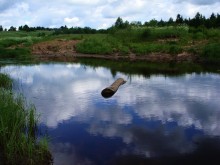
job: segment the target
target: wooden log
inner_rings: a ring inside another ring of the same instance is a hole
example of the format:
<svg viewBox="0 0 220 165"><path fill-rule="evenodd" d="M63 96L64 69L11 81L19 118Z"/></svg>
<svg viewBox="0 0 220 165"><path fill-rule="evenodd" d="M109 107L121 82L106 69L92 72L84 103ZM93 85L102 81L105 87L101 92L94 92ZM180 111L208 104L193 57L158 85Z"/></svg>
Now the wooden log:
<svg viewBox="0 0 220 165"><path fill-rule="evenodd" d="M114 95L118 89L120 85L122 85L127 82L122 78L118 78L115 82L108 87L106 87L106 88L102 90L101 94L104 98L108 98Z"/></svg>

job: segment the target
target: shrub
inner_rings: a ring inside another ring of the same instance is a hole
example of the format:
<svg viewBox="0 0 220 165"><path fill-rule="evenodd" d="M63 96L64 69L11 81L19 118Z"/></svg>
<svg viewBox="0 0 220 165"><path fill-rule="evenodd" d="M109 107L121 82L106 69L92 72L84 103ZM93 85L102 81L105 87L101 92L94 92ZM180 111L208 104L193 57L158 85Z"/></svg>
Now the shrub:
<svg viewBox="0 0 220 165"><path fill-rule="evenodd" d="M84 41L77 44L76 47L77 52L89 54L111 54L113 51L113 49L109 43L104 40L94 39L90 38L92 39L85 39Z"/></svg>
<svg viewBox="0 0 220 165"><path fill-rule="evenodd" d="M9 75L3 74L0 73L0 88L11 89L12 87L12 80L7 76Z"/></svg>
<svg viewBox="0 0 220 165"><path fill-rule="evenodd" d="M210 60L214 59L213 60L217 59L220 60L220 43L213 43L206 45L203 49L201 55L204 59Z"/></svg>
<svg viewBox="0 0 220 165"><path fill-rule="evenodd" d="M149 37L150 39L151 34L151 30L150 29L145 29L142 33L141 35L141 39L144 40L148 39Z"/></svg>
<svg viewBox="0 0 220 165"><path fill-rule="evenodd" d="M30 50L26 48L20 48L10 49L0 48L0 59L7 59L22 60L30 60L32 59Z"/></svg>
<svg viewBox="0 0 220 165"><path fill-rule="evenodd" d="M197 49L193 47L192 47L188 49L187 52L193 54L193 55L197 55L198 53L198 49Z"/></svg>
<svg viewBox="0 0 220 165"><path fill-rule="evenodd" d="M129 47L123 45L119 45L118 50L120 54L125 55L129 53L130 51Z"/></svg>
<svg viewBox="0 0 220 165"><path fill-rule="evenodd" d="M175 55L182 52L182 48L180 46L176 45L171 45L169 48L168 52L166 53L169 53L173 55Z"/></svg>
<svg viewBox="0 0 220 165"><path fill-rule="evenodd" d="M151 53L151 51L149 47L150 46L148 46L144 44L131 44L131 47L130 45L132 52L133 52L137 54L138 55L147 54Z"/></svg>
<svg viewBox="0 0 220 165"><path fill-rule="evenodd" d="M152 43L134 43L136 44L131 44L130 46L132 51L137 54L139 55L152 53L153 52L164 52L166 51L166 47L162 44Z"/></svg>

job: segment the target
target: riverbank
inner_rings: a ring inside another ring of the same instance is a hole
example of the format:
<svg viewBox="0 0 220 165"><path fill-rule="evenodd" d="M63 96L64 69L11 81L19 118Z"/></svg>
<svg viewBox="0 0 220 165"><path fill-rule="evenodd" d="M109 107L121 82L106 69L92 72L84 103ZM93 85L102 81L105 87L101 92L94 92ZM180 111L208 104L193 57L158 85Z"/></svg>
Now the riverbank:
<svg viewBox="0 0 220 165"><path fill-rule="evenodd" d="M37 32L0 32L0 59L7 59L22 61L75 61L79 58L90 58L103 59L116 60L157 62L160 63L169 62L182 63L180 62L201 63L206 63L220 65L220 29L193 28L183 25L181 26L153 27L132 27L125 29L114 29L105 33L89 34L58 34L52 31Z"/></svg>
<svg viewBox="0 0 220 165"><path fill-rule="evenodd" d="M38 116L35 111L35 107L32 105L27 105L25 99L20 95L12 92L12 80L8 76L4 74L0 74L0 135L0 151L1 155L0 158L1 164L14 165L14 164L19 165L38 165L36 164L48 165L52 164L52 157L49 151L46 137L37 140L37 126Z"/></svg>
<svg viewBox="0 0 220 165"><path fill-rule="evenodd" d="M174 61L178 63L181 62L195 62L198 58L198 56L187 52L182 52L175 55L170 54L166 53L155 53L153 52L149 54L143 55L141 55L141 56L131 52L123 55L118 53L106 54L85 54L78 52L77 52L76 48L77 44L81 42L80 40L54 40L52 41L47 41L38 43L33 45L32 48L32 53L37 60L40 61L76 61L78 57L79 58L90 58L103 59L114 60L121 61L119 60L133 61L137 61L158 62L174 62Z"/></svg>
<svg viewBox="0 0 220 165"><path fill-rule="evenodd" d="M142 61L163 63L166 62L174 62L179 63L183 62L198 63L207 63L220 64L220 33L219 29L197 29L193 29L187 26L171 26L169 27L149 27L121 29L116 29L106 34L70 34L54 35L48 40L33 44L31 48L31 52L37 60L42 61L58 60L59 61L73 61L79 58L91 58L115 60Z"/></svg>

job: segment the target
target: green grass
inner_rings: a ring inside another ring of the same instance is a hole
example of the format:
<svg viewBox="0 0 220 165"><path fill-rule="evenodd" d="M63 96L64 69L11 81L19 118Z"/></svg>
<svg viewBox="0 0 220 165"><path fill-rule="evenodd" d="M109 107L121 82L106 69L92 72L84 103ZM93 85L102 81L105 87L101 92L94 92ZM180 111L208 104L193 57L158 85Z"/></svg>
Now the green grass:
<svg viewBox="0 0 220 165"><path fill-rule="evenodd" d="M33 56L32 58L31 53L29 49L27 48L18 48L10 49L0 48L0 59L10 59L18 61L28 61L32 60Z"/></svg>
<svg viewBox="0 0 220 165"><path fill-rule="evenodd" d="M171 26L169 27L158 27L154 28L150 27L132 28L116 30L111 31L109 34L105 34L99 35L95 34L91 35L84 35L82 40L76 47L77 52L81 53L92 54L112 54L116 53L120 55L128 55L129 53L133 53L139 56L146 55L154 53L177 55L181 53L186 52L199 57L197 62L202 61L206 63L210 63L210 62L218 64L220 63L219 52L219 47L220 29L193 29L186 26Z"/></svg>
<svg viewBox="0 0 220 165"><path fill-rule="evenodd" d="M61 39L66 40L82 40L76 45L76 49L77 53L110 55L112 54L127 55L131 53L137 54L138 56L154 53L167 53L172 55L176 55L180 53L185 52L192 53L193 55L197 55L204 60L210 61L210 59L215 59L219 61L216 55L211 54L207 55L207 49L212 49L211 52L216 50L218 52L218 46L210 46L210 44L219 44L220 33L220 29L207 29L203 27L195 28L190 27L181 25L183 26L152 27L130 27L126 29L114 29L110 30L108 34L65 34L53 35L53 31L17 32L0 32L0 59L12 59L28 61L33 60L31 53L31 46L35 43L46 41Z"/></svg>
<svg viewBox="0 0 220 165"><path fill-rule="evenodd" d="M108 54L117 53L120 55L126 55L132 52L138 55L146 55L152 53L168 53L174 55L186 51L183 46L187 46L193 38L189 32L189 30L187 26L173 27L153 28L149 27L133 28L124 29L111 31L109 34L84 36L84 40L77 45L77 51L81 53L96 54Z"/></svg>
<svg viewBox="0 0 220 165"><path fill-rule="evenodd" d="M48 31L35 31L31 32L19 31L2 31L4 32L0 32L0 39L12 38L16 37L20 38L25 37L31 37L29 36L34 37L38 37L42 36L43 33L45 34L43 36L47 36L52 34L54 32Z"/></svg>
<svg viewBox="0 0 220 165"><path fill-rule="evenodd" d="M36 136L38 116L33 105L27 105L25 99L21 95L17 95L13 94L11 90L12 82L6 75L0 73L0 149L4 159L5 164L14 165L21 165L50 164L51 158L48 148L47 140L44 138L38 142L37 141Z"/></svg>
<svg viewBox="0 0 220 165"><path fill-rule="evenodd" d="M77 44L76 49L79 52L87 54L110 54L114 51L113 50L111 46L108 42L105 42L105 40L97 39L85 39L84 41Z"/></svg>
<svg viewBox="0 0 220 165"><path fill-rule="evenodd" d="M48 36L51 35L52 32L43 31L31 32L21 32L23 31L15 32L7 32L3 31L5 32L0 32L0 59L4 59L2 60L8 59L18 61L29 61L33 60L33 58L31 54L31 47L33 44L43 40L44 39Z"/></svg>
<svg viewBox="0 0 220 165"><path fill-rule="evenodd" d="M3 74L0 73L0 88L4 88L9 90L12 89L12 80L7 76L9 75Z"/></svg>
<svg viewBox="0 0 220 165"><path fill-rule="evenodd" d="M220 64L220 42L218 43L212 43L205 45L203 49L202 48L201 56L204 62L209 63L216 64Z"/></svg>

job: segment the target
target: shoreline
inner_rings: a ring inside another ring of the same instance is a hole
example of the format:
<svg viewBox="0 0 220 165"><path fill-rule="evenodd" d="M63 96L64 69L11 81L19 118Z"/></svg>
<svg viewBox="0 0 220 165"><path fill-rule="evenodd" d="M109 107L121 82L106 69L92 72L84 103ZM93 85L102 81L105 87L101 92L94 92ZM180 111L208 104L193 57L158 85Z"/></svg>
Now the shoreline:
<svg viewBox="0 0 220 165"><path fill-rule="evenodd" d="M67 62L76 61L78 57L79 58L94 58L99 59L114 60L119 61L117 60L137 61L158 62L175 62L179 63L184 62L194 62L198 60L198 56L185 52L184 52L177 54L157 53L153 53L142 55L138 55L131 52L128 54L124 55L118 54L120 53L106 54L88 54L78 53L75 48L75 45L79 42L81 41L77 40L51 40L53 41L49 41L38 43L33 45L31 53L37 60L42 61L60 61Z"/></svg>
<svg viewBox="0 0 220 165"><path fill-rule="evenodd" d="M38 54L32 54L37 60L45 62L46 61L62 61L66 62L70 61L76 61L78 57L79 58L90 58L99 59L112 60L119 61L117 60L136 61L156 62L175 62L179 63L184 62L193 62L197 61L198 57L199 56L189 54L189 53L184 52L176 55L167 54L163 53L153 53L146 55L134 55L136 54L122 55L115 54L109 55L89 54L76 53L70 54L56 54L58 53L50 54L46 53Z"/></svg>

